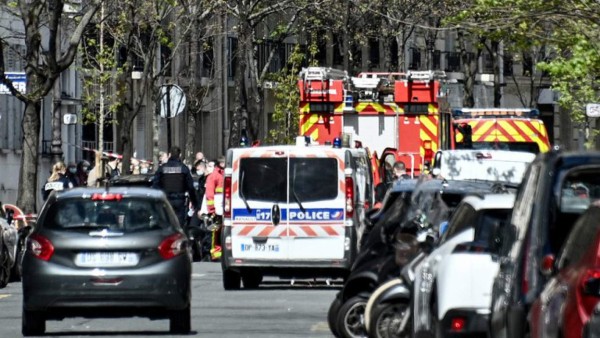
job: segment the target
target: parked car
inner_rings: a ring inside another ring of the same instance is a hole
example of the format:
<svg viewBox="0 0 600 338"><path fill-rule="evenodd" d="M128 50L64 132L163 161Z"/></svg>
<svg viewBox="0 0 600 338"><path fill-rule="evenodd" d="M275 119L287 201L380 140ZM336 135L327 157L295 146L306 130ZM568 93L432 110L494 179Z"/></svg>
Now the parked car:
<svg viewBox="0 0 600 338"><path fill-rule="evenodd" d="M600 152L581 152L573 153L557 151L552 151L544 154L539 154L528 168L518 192L510 221L503 236L503 243L500 250L500 268L493 285L491 308L491 336L495 338L523 337L528 333L527 316L534 301L541 293L549 277L541 272L554 264L554 258L558 253L578 217L586 210L591 200L600 198Z"/></svg>
<svg viewBox="0 0 600 338"><path fill-rule="evenodd" d="M414 332L415 337L447 337L467 335L475 335L486 336L488 331L489 309L492 284L498 270L498 263L494 256L496 250L495 237L502 225L507 220L514 203L514 193L475 195L465 197L459 205L448 223L448 227L442 236L438 247L416 268L416 286L413 295L414 304L413 308Z"/></svg>
<svg viewBox="0 0 600 338"><path fill-rule="evenodd" d="M593 313L590 319L586 324L584 328L583 334L582 338L600 338L600 303L598 303L595 308Z"/></svg>
<svg viewBox="0 0 600 338"><path fill-rule="evenodd" d="M191 328L191 256L186 235L180 227L175 214L162 191L149 188L114 187L105 189L95 188L78 188L52 193L40 212L37 224L27 239L27 245L23 258L23 301L22 332L24 336L44 334L46 320L61 320L67 317L119 317L140 316L152 319L169 318L171 333L188 333Z"/></svg>
<svg viewBox="0 0 600 338"><path fill-rule="evenodd" d="M384 200L383 207L380 211L372 216L376 223L365 246L361 251L355 264L341 291L337 294L330 307L328 314L328 320L331 331L336 335L343 337L350 337L366 335L364 324L364 310L371 293L380 285L393 278L398 277L399 268L394 257L397 232L407 223L416 222L429 223L435 232L439 232L439 225L448 219L456 207L465 196L471 194L489 193L500 187L493 182L477 181L450 181L439 179L431 179L420 182L415 186L414 180L399 181L394 184Z"/></svg>
<svg viewBox="0 0 600 338"><path fill-rule="evenodd" d="M582 337L584 326L594 314L594 310L600 299L600 202L596 200L576 222L560 253L556 267L549 266L544 272L553 276L532 306L529 321L531 329L531 337L542 337L549 338L554 337L569 338Z"/></svg>

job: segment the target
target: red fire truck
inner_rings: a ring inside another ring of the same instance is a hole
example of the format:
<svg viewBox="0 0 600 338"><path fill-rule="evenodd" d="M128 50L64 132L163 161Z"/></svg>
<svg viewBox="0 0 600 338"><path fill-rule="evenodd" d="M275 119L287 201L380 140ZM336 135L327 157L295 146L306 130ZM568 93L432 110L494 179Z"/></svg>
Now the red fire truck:
<svg viewBox="0 0 600 338"><path fill-rule="evenodd" d="M424 171L438 149L446 149L451 147L452 116L448 109L440 110L438 102L445 94L442 90L442 82L445 77L444 72L424 71L409 71L405 73L361 73L354 77L349 76L346 71L321 67L309 67L302 70L298 84L300 92L300 116L299 131L301 135L309 136L314 143L327 144L339 137L348 145L362 145L370 150L375 168L375 183L385 181L394 162L401 160L406 164L407 172L413 176L418 176Z"/></svg>

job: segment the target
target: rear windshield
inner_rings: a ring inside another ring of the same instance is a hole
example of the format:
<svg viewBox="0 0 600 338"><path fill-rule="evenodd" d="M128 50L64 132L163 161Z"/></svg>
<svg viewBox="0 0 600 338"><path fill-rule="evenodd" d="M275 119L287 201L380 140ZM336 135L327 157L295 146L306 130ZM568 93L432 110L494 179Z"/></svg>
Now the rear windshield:
<svg viewBox="0 0 600 338"><path fill-rule="evenodd" d="M470 148L465 142L456 142L456 149L464 149L487 150L498 150L519 151L528 152L536 154L540 152L538 144L534 142L472 142L472 146Z"/></svg>
<svg viewBox="0 0 600 338"><path fill-rule="evenodd" d="M89 199L66 200L57 202L50 207L43 223L44 228L63 230L85 230L104 229L122 232L129 232L171 228L174 222L169 217L167 205L160 201L145 199L128 198L120 201L93 201Z"/></svg>
<svg viewBox="0 0 600 338"><path fill-rule="evenodd" d="M249 200L275 202L282 202L293 201L297 199L301 202L307 202L332 199L336 198L338 194L338 167L337 160L333 158L289 158L289 181L287 180L288 158L243 158L240 163L240 197Z"/></svg>

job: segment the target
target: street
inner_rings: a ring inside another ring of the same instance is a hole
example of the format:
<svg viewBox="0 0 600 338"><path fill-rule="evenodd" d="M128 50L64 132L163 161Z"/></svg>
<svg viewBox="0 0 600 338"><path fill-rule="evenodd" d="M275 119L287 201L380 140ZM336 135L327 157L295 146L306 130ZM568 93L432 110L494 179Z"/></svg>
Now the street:
<svg viewBox="0 0 600 338"><path fill-rule="evenodd" d="M192 309L192 332L189 336L210 337L246 337L250 338L287 337L332 337L326 321L328 307L341 285L340 281L329 286L323 281L316 282L304 280L296 281L293 285L288 281L281 281L276 278L265 278L265 282L256 290L225 291L222 287L220 263L198 262L194 263ZM165 320L152 321L142 318L95 319L78 318L71 318L61 321L48 321L46 335L56 337L135 337L156 336L173 337L169 332L169 322ZM15 282L0 290L0 337L12 338L21 336L21 308L22 300L21 283Z"/></svg>

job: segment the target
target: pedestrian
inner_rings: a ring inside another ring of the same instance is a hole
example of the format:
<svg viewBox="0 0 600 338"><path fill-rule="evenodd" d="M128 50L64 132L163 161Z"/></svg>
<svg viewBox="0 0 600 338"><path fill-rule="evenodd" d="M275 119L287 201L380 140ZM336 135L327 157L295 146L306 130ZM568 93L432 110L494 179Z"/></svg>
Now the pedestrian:
<svg viewBox="0 0 600 338"><path fill-rule="evenodd" d="M214 169L208 176L206 180L206 189L205 193L206 201L206 208L202 207L203 211L205 209L213 220L214 229L208 229L214 231L213 238L214 243L211 248L210 252L212 260L218 260L221 256L221 250L220 235L223 211L224 174L225 158L221 155L214 163Z"/></svg>
<svg viewBox="0 0 600 338"><path fill-rule="evenodd" d="M77 164L74 162L70 162L65 173L65 175L68 179L72 186L73 187L78 187L79 183L77 179Z"/></svg>
<svg viewBox="0 0 600 338"><path fill-rule="evenodd" d="M107 173L108 179L111 179L117 177L121 175L121 164L119 159L117 156L111 155L110 159L108 163L108 168L109 172Z"/></svg>
<svg viewBox="0 0 600 338"><path fill-rule="evenodd" d="M149 162L145 160L141 160L140 163L140 174L141 174L145 175L149 173L151 169L150 167L151 167Z"/></svg>
<svg viewBox="0 0 600 338"><path fill-rule="evenodd" d="M176 214L181 226L185 227L185 221L187 212L186 193L195 210L199 210L199 205L190 170L187 166L182 163L181 158L181 151L179 147L173 146L170 150L167 162L163 164L157 169L153 179L153 187L164 191L168 199Z"/></svg>
<svg viewBox="0 0 600 338"><path fill-rule="evenodd" d="M86 186L89 184L87 184L90 168L90 163L86 160L82 160L77 163L76 177L78 185L76 186Z"/></svg>
<svg viewBox="0 0 600 338"><path fill-rule="evenodd" d="M59 191L71 188L73 187L69 180L65 175L66 171L66 167L63 161L59 161L53 165L51 176L47 180L42 189L42 196L44 201L46 201L50 194L54 191Z"/></svg>
<svg viewBox="0 0 600 338"><path fill-rule="evenodd" d="M167 153L163 151L160 151L159 153L158 162L159 166L163 165L164 164L168 161L169 157Z"/></svg>
<svg viewBox="0 0 600 338"><path fill-rule="evenodd" d="M195 162L193 163L197 163L198 161L202 161L206 162L206 160L203 153L201 152L197 152L195 155Z"/></svg>
<svg viewBox="0 0 600 338"><path fill-rule="evenodd" d="M405 179L409 179L412 177L406 173L406 167L403 161L398 161L394 163L393 168L393 174L394 180Z"/></svg>
<svg viewBox="0 0 600 338"><path fill-rule="evenodd" d="M195 172L198 177L197 180L198 183L197 188L197 194L199 203L202 204L203 199L205 194L205 187L207 175L206 170L206 165L205 161L203 159L196 161L196 162L194 166ZM202 208L202 205L200 205L200 208Z"/></svg>

